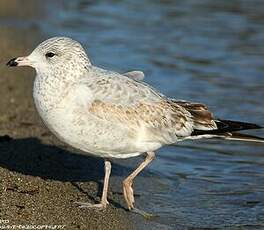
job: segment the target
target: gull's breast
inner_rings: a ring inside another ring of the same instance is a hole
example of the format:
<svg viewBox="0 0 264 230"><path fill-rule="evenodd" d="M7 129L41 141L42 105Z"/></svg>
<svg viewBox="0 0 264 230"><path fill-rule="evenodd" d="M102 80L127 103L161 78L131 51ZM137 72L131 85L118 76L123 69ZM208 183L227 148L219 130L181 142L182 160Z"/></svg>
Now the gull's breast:
<svg viewBox="0 0 264 230"><path fill-rule="evenodd" d="M147 145L139 144L138 139L138 135L136 131L128 127L109 122L103 121L84 111L79 107L72 107L68 105L67 110L63 108L57 108L41 117L46 125L58 138L71 146L96 156L105 157L124 158L136 156L151 149L157 149L161 145L149 142Z"/></svg>

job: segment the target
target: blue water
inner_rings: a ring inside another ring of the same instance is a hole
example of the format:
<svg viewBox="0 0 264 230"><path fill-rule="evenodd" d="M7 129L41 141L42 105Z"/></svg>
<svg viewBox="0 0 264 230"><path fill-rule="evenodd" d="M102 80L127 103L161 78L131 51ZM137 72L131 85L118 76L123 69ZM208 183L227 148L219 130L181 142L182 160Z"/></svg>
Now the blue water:
<svg viewBox="0 0 264 230"><path fill-rule="evenodd" d="M155 0L97 1L76 0L72 1L46 1L42 7L43 16L26 19L22 22L8 22L19 27L35 26L43 39L56 35L69 36L79 41L84 45L93 64L104 68L122 72L130 70L142 70L146 76L145 81L170 97L206 103L217 117L247 121L264 125L264 60L264 1L253 0L249 1L241 0L231 1L227 0L217 1L210 0L160 1ZM201 141L180 143L178 147L171 146L160 149L157 154L157 158L135 182L136 193L141 195L135 199L138 207L159 215L151 224L167 229L186 228L255 229L264 229L264 145L244 143L205 140ZM252 131L251 134L264 135L263 131ZM135 162L123 163L128 165L135 168Z"/></svg>

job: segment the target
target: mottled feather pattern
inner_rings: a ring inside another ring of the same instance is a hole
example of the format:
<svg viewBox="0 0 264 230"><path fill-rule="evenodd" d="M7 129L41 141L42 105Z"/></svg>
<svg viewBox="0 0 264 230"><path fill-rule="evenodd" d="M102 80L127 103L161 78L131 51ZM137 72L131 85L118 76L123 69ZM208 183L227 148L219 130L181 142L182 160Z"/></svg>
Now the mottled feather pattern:
<svg viewBox="0 0 264 230"><path fill-rule="evenodd" d="M82 46L77 42L71 39L66 39L62 37L61 38L57 37L55 37L47 40L43 42L37 47L35 51L40 52L44 51L52 52L59 56L63 54L64 62L73 60L72 59L72 52L74 49L74 55L80 56L79 57L78 61L83 63L90 65L90 62ZM43 52L44 56L47 53ZM62 47L61 42L63 42L63 46ZM78 68L77 64L75 68ZM68 66L63 66L66 67Z"/></svg>
<svg viewBox="0 0 264 230"><path fill-rule="evenodd" d="M105 71L101 69L92 67L94 68L90 68L94 71L87 72L85 76L83 76L81 83L85 84L91 91L94 96L94 99L102 100L104 102L110 102L114 104L121 105L129 105L136 104L140 102L158 102L163 100L163 95L157 92L144 83L134 80L121 74L109 71Z"/></svg>
<svg viewBox="0 0 264 230"><path fill-rule="evenodd" d="M177 101L167 98L150 87L145 83L134 80L113 72L109 76L109 71L106 71L107 75L101 74L105 71L100 71L100 75L96 76L94 80L86 83L88 87L92 90L95 100L89 108L89 111L100 118L113 122L123 122L124 125L128 125L136 129L140 129L142 125L148 129L157 130L161 133L164 132L169 135L169 143L172 139L177 142L178 137L182 137L190 135L194 128L211 129L216 127L212 115L204 105L196 103L189 103L181 101ZM96 68L97 72L100 69Z"/></svg>
<svg viewBox="0 0 264 230"><path fill-rule="evenodd" d="M192 124L191 116L179 106L171 104L169 101L156 102L151 104L141 103L131 106L127 106L117 105L109 103L105 103L96 99L89 108L89 112L102 119L107 120L110 122L119 122L126 126L134 127L138 131L142 125L147 129L158 129L159 132L167 132L175 135L176 136L183 136L188 135L193 131L186 123Z"/></svg>

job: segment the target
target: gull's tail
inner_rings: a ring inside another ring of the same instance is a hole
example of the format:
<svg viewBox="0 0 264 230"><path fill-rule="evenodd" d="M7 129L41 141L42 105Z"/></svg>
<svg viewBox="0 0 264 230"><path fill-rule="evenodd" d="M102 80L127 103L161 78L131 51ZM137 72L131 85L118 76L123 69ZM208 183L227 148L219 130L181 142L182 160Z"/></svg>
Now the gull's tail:
<svg viewBox="0 0 264 230"><path fill-rule="evenodd" d="M253 142L264 143L264 138L245 134L240 133L236 132L239 131L253 129L259 129L264 128L260 126L255 124L242 122L226 120L215 120L216 126L217 124L217 129L209 130L194 130L190 137L189 137L185 139L190 139L211 138L221 138L229 140L237 140L242 141Z"/></svg>

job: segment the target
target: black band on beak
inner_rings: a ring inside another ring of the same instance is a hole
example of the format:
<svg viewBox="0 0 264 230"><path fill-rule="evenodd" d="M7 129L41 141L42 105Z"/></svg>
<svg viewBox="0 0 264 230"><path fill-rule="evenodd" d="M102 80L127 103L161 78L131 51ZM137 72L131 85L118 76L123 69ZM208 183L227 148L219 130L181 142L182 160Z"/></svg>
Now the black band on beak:
<svg viewBox="0 0 264 230"><path fill-rule="evenodd" d="M11 60L6 63L6 65L11 67L19 65L17 64L19 63L15 60L18 58L12 58Z"/></svg>

